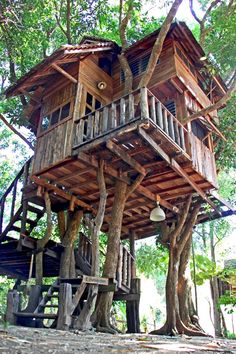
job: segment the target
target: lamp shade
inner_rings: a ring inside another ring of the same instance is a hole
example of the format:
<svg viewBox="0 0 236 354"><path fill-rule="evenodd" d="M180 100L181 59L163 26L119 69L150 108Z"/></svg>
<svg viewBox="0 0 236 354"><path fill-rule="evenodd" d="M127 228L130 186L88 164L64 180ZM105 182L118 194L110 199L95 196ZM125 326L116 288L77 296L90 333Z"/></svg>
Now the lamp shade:
<svg viewBox="0 0 236 354"><path fill-rule="evenodd" d="M166 219L165 213L161 208L159 205L151 211L150 216L150 220L152 221L159 222L157 221L162 221Z"/></svg>

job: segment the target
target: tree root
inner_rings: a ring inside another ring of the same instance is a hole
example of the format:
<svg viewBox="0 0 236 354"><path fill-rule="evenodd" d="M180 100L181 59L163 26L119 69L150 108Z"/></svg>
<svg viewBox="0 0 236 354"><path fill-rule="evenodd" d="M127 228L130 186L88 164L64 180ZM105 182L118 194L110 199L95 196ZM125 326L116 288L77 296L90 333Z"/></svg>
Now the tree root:
<svg viewBox="0 0 236 354"><path fill-rule="evenodd" d="M104 327L99 325L97 325L96 328L97 331L100 332L104 333L117 334L118 332L116 330L109 326Z"/></svg>
<svg viewBox="0 0 236 354"><path fill-rule="evenodd" d="M193 328L190 328L194 325L191 325L191 327L189 327L181 323L176 328L166 325L157 330L152 331L148 334L158 335L162 335L175 336L180 334L184 334L190 336L198 336L211 337L211 336L203 331L199 330L196 326L193 330Z"/></svg>

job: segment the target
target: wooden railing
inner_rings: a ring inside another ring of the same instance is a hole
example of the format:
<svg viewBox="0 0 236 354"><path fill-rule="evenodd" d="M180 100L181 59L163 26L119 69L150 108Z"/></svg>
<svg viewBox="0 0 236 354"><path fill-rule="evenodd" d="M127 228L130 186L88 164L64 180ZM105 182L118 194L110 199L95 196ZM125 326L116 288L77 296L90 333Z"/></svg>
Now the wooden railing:
<svg viewBox="0 0 236 354"><path fill-rule="evenodd" d="M192 158L193 168L212 184L212 185L216 187L218 186L217 181L217 177L215 161L214 153L210 151L208 147L192 133L190 133L191 156Z"/></svg>
<svg viewBox="0 0 236 354"><path fill-rule="evenodd" d="M20 171L4 193L0 200L0 235L2 234L3 230L3 224L5 218L9 221L12 219L21 206L22 198L22 189L28 182L29 174L29 170L31 162L31 159L26 162L26 163L21 169Z"/></svg>
<svg viewBox="0 0 236 354"><path fill-rule="evenodd" d="M126 290L126 289L130 289L131 285L132 273L132 271L134 260L133 256L130 253L122 244L120 244L120 248L118 261L117 272L117 284L118 288Z"/></svg>
<svg viewBox="0 0 236 354"><path fill-rule="evenodd" d="M186 151L186 144L188 132L184 127L167 109L147 88L141 88L91 113L75 121L74 138L74 148L104 135L128 123L141 118L150 119L170 138L183 150Z"/></svg>
<svg viewBox="0 0 236 354"><path fill-rule="evenodd" d="M135 278L134 269L134 258L126 248L121 244L120 245L119 255L116 275L117 285L118 289L129 290L131 287L131 279ZM92 244L90 239L82 233L80 233L78 249L77 251L81 258L82 257L85 262L91 266L92 258Z"/></svg>
<svg viewBox="0 0 236 354"><path fill-rule="evenodd" d="M169 137L179 146L180 146L182 150L187 151L188 131L168 110L148 89L147 91L147 95L148 105L147 103L148 110L147 114L156 125Z"/></svg>

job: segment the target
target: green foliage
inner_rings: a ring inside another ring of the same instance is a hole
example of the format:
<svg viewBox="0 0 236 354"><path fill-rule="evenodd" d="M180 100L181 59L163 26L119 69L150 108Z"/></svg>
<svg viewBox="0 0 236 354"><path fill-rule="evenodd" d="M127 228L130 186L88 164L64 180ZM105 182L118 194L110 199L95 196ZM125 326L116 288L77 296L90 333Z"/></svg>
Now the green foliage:
<svg viewBox="0 0 236 354"><path fill-rule="evenodd" d="M144 244L137 250L136 255L136 263L138 271L139 272L143 274L148 278L150 277L154 277L154 278L159 274L165 274L166 272L167 267L168 263L168 252L166 248L159 244L155 245L150 245Z"/></svg>
<svg viewBox="0 0 236 354"><path fill-rule="evenodd" d="M219 305L223 305L225 308L228 314L234 313L236 309L236 293L231 291L226 291L226 293L220 297L219 301Z"/></svg>
<svg viewBox="0 0 236 354"><path fill-rule="evenodd" d="M201 285L207 280L217 275L218 272L217 271L216 264L210 260L209 259L209 258L203 255L197 254L199 255L195 255L196 269L195 280L197 285ZM191 261L191 275L193 279L193 264Z"/></svg>
<svg viewBox="0 0 236 354"><path fill-rule="evenodd" d="M6 311L6 307L7 297L8 290L12 288L14 284L14 280L8 278L3 276L0 276L0 319L3 323L4 321L4 315Z"/></svg>

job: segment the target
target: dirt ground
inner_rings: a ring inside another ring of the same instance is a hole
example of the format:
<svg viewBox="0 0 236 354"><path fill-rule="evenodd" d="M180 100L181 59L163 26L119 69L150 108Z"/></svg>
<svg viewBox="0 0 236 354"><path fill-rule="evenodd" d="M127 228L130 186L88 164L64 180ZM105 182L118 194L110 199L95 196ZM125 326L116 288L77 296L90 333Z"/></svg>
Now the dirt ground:
<svg viewBox="0 0 236 354"><path fill-rule="evenodd" d="M128 334L112 335L93 332L80 333L60 331L50 329L40 329L10 326L6 330L0 327L0 353L10 354L41 353L94 353L171 353L175 354L180 353L236 353L236 340L218 339L198 337L193 337L181 336L175 337L155 336L143 334Z"/></svg>

